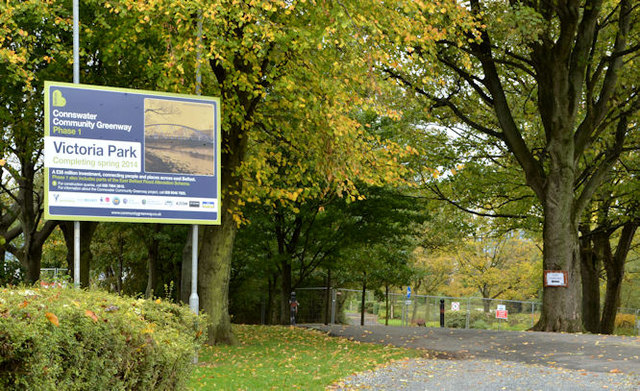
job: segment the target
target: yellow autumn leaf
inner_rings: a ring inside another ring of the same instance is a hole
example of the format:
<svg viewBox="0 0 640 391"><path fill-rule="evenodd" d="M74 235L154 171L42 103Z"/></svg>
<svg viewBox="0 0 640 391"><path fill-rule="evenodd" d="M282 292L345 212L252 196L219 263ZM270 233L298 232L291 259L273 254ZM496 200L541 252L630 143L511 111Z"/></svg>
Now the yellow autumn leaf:
<svg viewBox="0 0 640 391"><path fill-rule="evenodd" d="M57 327L59 326L59 322L58 317L54 314L46 311L45 316L51 323Z"/></svg>
<svg viewBox="0 0 640 391"><path fill-rule="evenodd" d="M90 310L85 310L85 316L89 317L90 318L94 321L94 323L98 321L98 318L94 312Z"/></svg>

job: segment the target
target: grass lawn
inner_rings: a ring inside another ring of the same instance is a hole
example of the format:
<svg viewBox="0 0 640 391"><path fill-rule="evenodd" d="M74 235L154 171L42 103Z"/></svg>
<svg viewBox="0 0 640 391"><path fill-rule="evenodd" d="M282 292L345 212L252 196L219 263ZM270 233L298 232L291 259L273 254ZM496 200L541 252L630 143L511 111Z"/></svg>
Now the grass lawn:
<svg viewBox="0 0 640 391"><path fill-rule="evenodd" d="M207 346L200 352L199 363L193 373L189 386L190 390L289 390L293 389L316 390L323 390L329 385L354 373L364 371L395 360L422 356L420 351L363 343L332 337L319 332L295 327L234 325L234 332L240 343L236 346Z"/></svg>

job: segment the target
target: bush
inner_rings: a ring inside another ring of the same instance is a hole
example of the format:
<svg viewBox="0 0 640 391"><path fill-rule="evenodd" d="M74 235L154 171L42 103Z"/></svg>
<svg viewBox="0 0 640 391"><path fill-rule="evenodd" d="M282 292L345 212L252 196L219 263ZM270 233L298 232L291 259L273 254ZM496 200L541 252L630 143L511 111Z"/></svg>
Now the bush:
<svg viewBox="0 0 640 391"><path fill-rule="evenodd" d="M8 289L0 290L0 389L7 390L171 390L183 388L191 373L193 357L203 337L197 325L205 325L204 320L191 313L188 308L161 301L125 298L98 291L85 291L64 288L46 289L24 288Z"/></svg>
<svg viewBox="0 0 640 391"><path fill-rule="evenodd" d="M475 329L489 329L490 327L486 320L482 319L478 319L472 323L471 324L470 328Z"/></svg>
<svg viewBox="0 0 640 391"><path fill-rule="evenodd" d="M629 328L633 329L635 326L635 315L633 314L625 314L619 313L616 315L615 322L615 327L618 328Z"/></svg>
<svg viewBox="0 0 640 391"><path fill-rule="evenodd" d="M467 315L466 311L445 311L445 326L452 328L466 328L466 319ZM476 311L471 311L469 314L469 323L471 328L476 328L472 326L478 321L486 322L487 316L484 312Z"/></svg>

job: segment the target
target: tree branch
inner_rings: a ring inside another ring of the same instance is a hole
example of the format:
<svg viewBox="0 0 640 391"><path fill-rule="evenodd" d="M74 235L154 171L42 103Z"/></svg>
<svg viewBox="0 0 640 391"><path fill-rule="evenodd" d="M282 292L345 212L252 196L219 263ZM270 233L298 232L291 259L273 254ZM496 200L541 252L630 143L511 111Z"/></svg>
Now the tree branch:
<svg viewBox="0 0 640 391"><path fill-rule="evenodd" d="M609 107L611 98L617 86L619 71L623 64L623 56L612 56L603 81L598 100L592 108L587 114L585 118L579 126L574 136L574 160L582 155L591 135L598 125L604 118ZM613 52L618 53L624 51L626 47L626 38L629 32L630 24L630 8L628 0L621 0L620 5L620 14ZM587 108L591 108L590 104Z"/></svg>
<svg viewBox="0 0 640 391"><path fill-rule="evenodd" d="M574 218L580 215L593 195L621 154L627 132L628 120L626 115L623 115L618 122L615 141L613 146L607 151L605 159L598 167L585 185L582 191L575 201L572 214Z"/></svg>

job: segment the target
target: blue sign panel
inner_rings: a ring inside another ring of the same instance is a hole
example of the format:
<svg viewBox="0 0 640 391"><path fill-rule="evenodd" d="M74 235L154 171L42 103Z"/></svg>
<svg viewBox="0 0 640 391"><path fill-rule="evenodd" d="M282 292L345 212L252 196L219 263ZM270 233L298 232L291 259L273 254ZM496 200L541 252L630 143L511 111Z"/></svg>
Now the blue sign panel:
<svg viewBox="0 0 640 391"><path fill-rule="evenodd" d="M143 222L193 224L220 224L220 100L215 98L63 83L45 82L45 218L57 220Z"/></svg>

